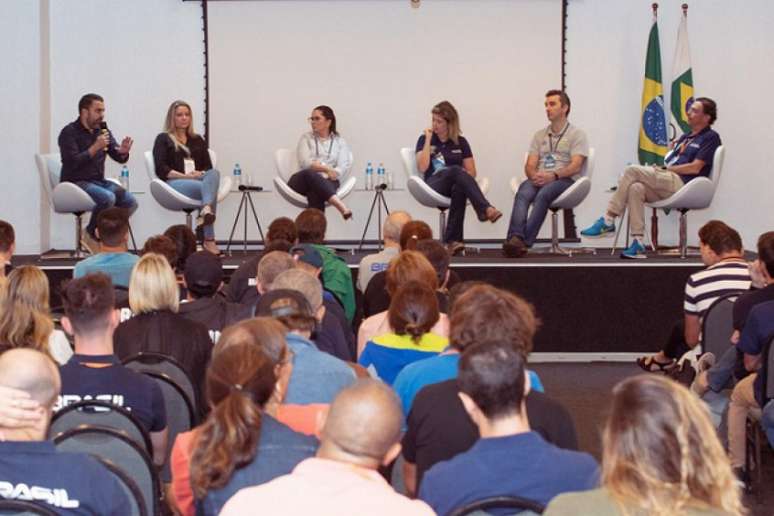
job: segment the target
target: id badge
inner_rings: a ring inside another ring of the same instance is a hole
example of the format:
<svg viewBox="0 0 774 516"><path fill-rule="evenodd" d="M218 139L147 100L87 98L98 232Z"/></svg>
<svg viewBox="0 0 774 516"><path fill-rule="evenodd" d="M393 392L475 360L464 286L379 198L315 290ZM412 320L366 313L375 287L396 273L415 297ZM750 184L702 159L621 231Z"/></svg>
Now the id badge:
<svg viewBox="0 0 774 516"><path fill-rule="evenodd" d="M190 174L194 172L195 170L195 163L193 159L184 159L184 173L186 174Z"/></svg>
<svg viewBox="0 0 774 516"><path fill-rule="evenodd" d="M549 170L554 169L556 166L556 161L555 157L551 154L549 154L545 156L544 161L544 169Z"/></svg>

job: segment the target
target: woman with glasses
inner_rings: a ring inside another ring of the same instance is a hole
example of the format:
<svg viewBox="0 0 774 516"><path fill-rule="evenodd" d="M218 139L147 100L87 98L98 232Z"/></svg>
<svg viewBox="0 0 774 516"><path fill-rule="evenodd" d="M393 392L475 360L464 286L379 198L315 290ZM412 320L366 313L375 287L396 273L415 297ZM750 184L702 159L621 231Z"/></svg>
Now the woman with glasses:
<svg viewBox="0 0 774 516"><path fill-rule="evenodd" d="M463 232L466 203L470 201L477 214L480 221L496 222L503 214L488 202L475 180L476 168L471 148L467 141L461 134L458 112L450 102L444 100L432 108L432 126L426 129L416 143L416 157L418 170L423 173L425 182L434 190L444 196L451 198L447 226L443 238L452 255L464 250Z"/></svg>
<svg viewBox="0 0 774 516"><path fill-rule="evenodd" d="M297 147L298 164L302 168L289 179L288 184L293 190L307 197L308 207L324 211L326 201L334 206L346 221L352 217L352 213L336 194L342 178L349 173L352 163L352 154L350 146L339 134L336 129L336 118L332 108L322 105L314 108L310 117L311 131L302 135Z"/></svg>

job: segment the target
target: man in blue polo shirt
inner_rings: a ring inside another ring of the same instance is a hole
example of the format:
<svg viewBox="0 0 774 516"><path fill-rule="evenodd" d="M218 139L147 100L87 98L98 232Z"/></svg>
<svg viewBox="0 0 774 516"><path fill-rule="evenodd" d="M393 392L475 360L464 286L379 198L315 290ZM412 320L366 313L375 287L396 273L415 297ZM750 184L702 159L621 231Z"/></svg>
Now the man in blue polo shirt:
<svg viewBox="0 0 774 516"><path fill-rule="evenodd" d="M128 252L128 243L129 231L128 212L124 209L115 207L106 209L99 214L96 233L100 240L99 245L99 252L77 263L74 268L73 277L79 278L93 272L101 272L108 275L114 285L128 288L133 267L140 258L136 255Z"/></svg>
<svg viewBox="0 0 774 516"><path fill-rule="evenodd" d="M425 474L418 497L425 501L441 516L449 514L455 509L475 501L495 496L516 496L545 505L555 496L565 492L587 490L597 486L599 474L598 464L589 454L561 449L545 441L537 432L531 431L527 417L525 401L530 385L525 369L526 354L511 343L494 341L477 343L466 349L460 359L458 380L459 396L467 412L478 428L481 438L467 451L434 466Z"/></svg>
<svg viewBox="0 0 774 516"><path fill-rule="evenodd" d="M691 131L682 135L674 144L664 160L664 166L650 166L630 165L618 182L618 186L609 203L605 214L597 220L588 228L581 231L581 235L588 237L598 237L615 231L615 219L623 214L627 204L629 211L630 233L632 237L632 244L620 254L622 258L645 258L645 248L642 243L645 229L644 216L644 203L666 199L679 190L682 186L698 176L708 177L712 168L715 150L721 145L720 135L710 128L717 118L716 102L708 98L701 97L694 100L687 112L687 116Z"/></svg>
<svg viewBox="0 0 774 516"><path fill-rule="evenodd" d="M60 370L62 381L61 392L55 410L80 401L92 399L104 401L126 408L136 417L149 433L153 449L153 460L156 465L164 465L168 432L164 400L159 385L150 378L124 367L113 352L113 333L119 322L119 312L114 309L113 289L109 278L103 274L95 273L69 282L63 290L62 295L65 311L62 324L66 331L74 336L75 354Z"/></svg>
<svg viewBox="0 0 774 516"><path fill-rule="evenodd" d="M130 513L129 500L116 479L94 458L84 454L58 452L52 442L45 440L51 413L51 408L59 392L60 380L56 365L42 353L32 349L15 348L0 355L0 385L24 392L40 404L41 417L12 427L0 426L0 498L30 501L46 506L58 514L87 515L110 515L121 516Z"/></svg>

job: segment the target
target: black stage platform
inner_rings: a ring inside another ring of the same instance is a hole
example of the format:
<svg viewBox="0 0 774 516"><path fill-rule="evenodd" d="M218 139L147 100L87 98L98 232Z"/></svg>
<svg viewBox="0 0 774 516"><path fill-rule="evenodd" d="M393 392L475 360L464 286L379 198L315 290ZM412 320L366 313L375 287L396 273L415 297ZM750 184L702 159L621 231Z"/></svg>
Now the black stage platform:
<svg viewBox="0 0 774 516"><path fill-rule="evenodd" d="M505 259L498 249L482 249L478 253L452 259L452 267L463 280L482 280L518 293L534 305L542 322L535 344L535 352L558 354L558 360L576 353L602 355L655 351L663 345L674 322L681 317L684 286L689 275L704 267L697 256L685 260L673 257L650 255L646 260L624 260L610 254L610 249L599 249L596 255L575 255L571 257L552 255L533 255L520 259ZM52 306L55 310L59 303L57 288L63 280L70 277L75 262L71 260L40 260L39 256L19 256L14 258L14 265L34 264L44 269L52 284ZM358 263L364 254L341 248L340 253L357 275ZM224 257L224 267L229 275L246 256L235 252L232 257Z"/></svg>

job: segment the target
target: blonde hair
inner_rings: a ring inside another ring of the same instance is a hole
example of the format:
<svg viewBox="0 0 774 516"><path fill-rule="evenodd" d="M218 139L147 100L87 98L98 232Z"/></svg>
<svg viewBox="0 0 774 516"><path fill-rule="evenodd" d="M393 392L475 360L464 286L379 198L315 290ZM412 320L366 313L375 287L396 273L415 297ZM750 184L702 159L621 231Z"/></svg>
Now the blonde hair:
<svg viewBox="0 0 774 516"><path fill-rule="evenodd" d="M190 151L188 147L180 142L176 137L175 114L178 107L183 107L187 108L189 112L190 122L186 132L187 137L190 138L197 135L193 129L194 123L192 110L190 106L187 102L180 100L176 100L171 103L168 109L163 130L167 133L174 144L176 148L182 149L186 154L190 156Z"/></svg>
<svg viewBox="0 0 774 516"><path fill-rule="evenodd" d="M37 267L33 266L22 266L11 271L0 291L0 352L13 348L33 348L48 355L48 340L54 328L53 322L49 314L49 288L47 276Z"/></svg>
<svg viewBox="0 0 774 516"><path fill-rule="evenodd" d="M663 376L642 374L622 381L614 388L612 408L603 433L602 483L626 515L628 508L641 509L652 515L673 515L684 514L688 508L712 508L736 515L744 514L738 486L727 457L718 439L706 409L700 400L683 386Z"/></svg>
<svg viewBox="0 0 774 516"><path fill-rule="evenodd" d="M165 257L155 253L147 253L141 257L134 267L131 276L129 288L129 302L131 310L136 314L161 310L178 311L179 303L179 296L178 287L174 271Z"/></svg>
<svg viewBox="0 0 774 516"><path fill-rule="evenodd" d="M455 107L448 101L444 100L433 107L431 113L442 117L447 123L449 137L455 144L459 144L459 137L462 133L460 126L458 113Z"/></svg>

